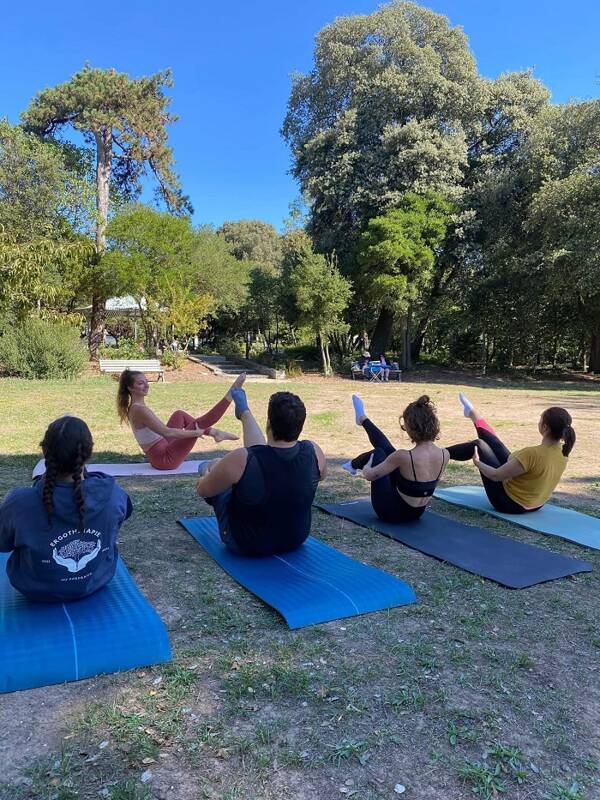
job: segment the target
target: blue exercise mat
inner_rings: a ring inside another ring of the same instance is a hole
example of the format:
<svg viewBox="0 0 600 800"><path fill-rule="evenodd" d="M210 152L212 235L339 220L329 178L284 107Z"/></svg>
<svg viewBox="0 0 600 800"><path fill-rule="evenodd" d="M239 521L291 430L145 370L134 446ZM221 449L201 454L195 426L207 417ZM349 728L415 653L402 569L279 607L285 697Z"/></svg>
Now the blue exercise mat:
<svg viewBox="0 0 600 800"><path fill-rule="evenodd" d="M600 549L600 518L594 517L566 508L547 503L540 510L520 515L504 514L493 509L482 486L457 486L448 488L438 488L435 492L435 497L452 504L484 512L498 518L506 520L518 526L541 533L562 538L595 549Z"/></svg>
<svg viewBox="0 0 600 800"><path fill-rule="evenodd" d="M27 600L10 585L6 573L7 554L0 554L0 689L2 693L50 685L165 662L172 658L167 632L159 616L140 591L121 559L118 564L116 574L107 586L85 599L63 603L34 603Z"/></svg>
<svg viewBox="0 0 600 800"><path fill-rule="evenodd" d="M419 520L405 523L387 523L377 518L369 499L336 504L318 504L317 507L328 513L381 533L413 549L510 588L519 589L580 572L589 572L593 568L585 562L570 558L471 526L442 516L427 510Z"/></svg>
<svg viewBox="0 0 600 800"><path fill-rule="evenodd" d="M281 614L291 629L404 605L416 602L416 596L412 588L389 574L354 560L312 537L293 552L275 556L256 558L236 555L230 552L221 541L216 520L213 516L178 520L180 523L231 577Z"/></svg>

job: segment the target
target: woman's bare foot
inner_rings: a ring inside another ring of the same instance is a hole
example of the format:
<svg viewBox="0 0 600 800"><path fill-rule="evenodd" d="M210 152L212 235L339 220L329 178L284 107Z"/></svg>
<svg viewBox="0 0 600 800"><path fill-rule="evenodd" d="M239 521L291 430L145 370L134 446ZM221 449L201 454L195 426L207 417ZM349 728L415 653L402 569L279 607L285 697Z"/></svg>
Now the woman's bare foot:
<svg viewBox="0 0 600 800"><path fill-rule="evenodd" d="M245 371L238 376L231 386L226 395L227 400L230 402L232 401L231 391L236 389L240 389L242 388L247 376Z"/></svg>
<svg viewBox="0 0 600 800"><path fill-rule="evenodd" d="M217 444L223 441L230 440L234 441L239 439L238 435L211 427L205 431L205 435L212 437Z"/></svg>

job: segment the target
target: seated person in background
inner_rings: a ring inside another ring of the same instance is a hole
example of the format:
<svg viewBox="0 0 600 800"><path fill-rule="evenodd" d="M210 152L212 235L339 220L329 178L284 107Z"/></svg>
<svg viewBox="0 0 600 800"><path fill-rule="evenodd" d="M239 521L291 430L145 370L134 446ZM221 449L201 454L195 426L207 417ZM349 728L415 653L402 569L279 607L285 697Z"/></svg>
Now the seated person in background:
<svg viewBox="0 0 600 800"><path fill-rule="evenodd" d="M379 355L379 361L381 368L381 372L383 373L382 380L385 381L389 381L389 376L391 367L384 353Z"/></svg>
<svg viewBox="0 0 600 800"><path fill-rule="evenodd" d="M113 578L118 560L117 537L121 524L133 513L129 497L112 477L99 472L87 473L84 466L92 454L93 441L88 426L80 419L65 415L49 425L41 445L46 464L46 473L31 487L17 488L10 492L0 507L0 551L11 553L7 566L8 577L13 587L32 601L61 602L83 598L105 586Z"/></svg>
<svg viewBox="0 0 600 800"><path fill-rule="evenodd" d="M571 415L562 407L550 407L543 412L538 423L538 430L541 440L539 444L520 449L512 453L498 437L491 426L473 406L466 396L460 392L459 399L463 407L463 414L473 422L478 438L447 448L451 459L459 461L472 460L479 471L485 492L493 508L502 513L523 514L538 510L549 500L561 478L576 440Z"/></svg>
<svg viewBox="0 0 600 800"><path fill-rule="evenodd" d="M326 460L319 446L308 440L298 441L306 416L306 409L300 398L288 392L277 392L270 397L265 438L248 407L246 395L242 389L232 389L231 394L235 404L235 414L242 421L244 446L205 466L196 490L214 509L223 542L233 552L250 556L267 556L291 551L300 546L310 534L311 508L318 483L326 475Z"/></svg>
<svg viewBox="0 0 600 800"><path fill-rule="evenodd" d="M368 375L371 362L370 352L364 351L357 361L358 367L362 371L364 375Z"/></svg>

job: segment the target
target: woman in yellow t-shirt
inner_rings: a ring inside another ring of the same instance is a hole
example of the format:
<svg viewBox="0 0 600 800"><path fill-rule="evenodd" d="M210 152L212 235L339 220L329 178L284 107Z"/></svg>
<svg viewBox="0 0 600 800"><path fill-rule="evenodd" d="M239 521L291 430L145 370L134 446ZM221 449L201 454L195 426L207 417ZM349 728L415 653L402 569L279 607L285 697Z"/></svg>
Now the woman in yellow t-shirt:
<svg viewBox="0 0 600 800"><path fill-rule="evenodd" d="M480 472L484 488L491 504L499 512L513 514L521 514L537 510L549 499L560 480L568 462L568 457L576 441L571 415L561 407L550 407L543 412L538 423L538 429L542 439L539 445L524 448L511 453L497 436L492 428L478 413L467 398L462 393L458 396L464 408L464 415L473 421L478 435L478 439L448 447L451 460L466 461L471 459Z"/></svg>

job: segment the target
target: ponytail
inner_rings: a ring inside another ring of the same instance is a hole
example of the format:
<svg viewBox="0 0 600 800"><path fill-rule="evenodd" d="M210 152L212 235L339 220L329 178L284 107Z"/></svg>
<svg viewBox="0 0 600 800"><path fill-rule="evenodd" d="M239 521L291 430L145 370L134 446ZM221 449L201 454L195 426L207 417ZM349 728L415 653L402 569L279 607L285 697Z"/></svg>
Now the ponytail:
<svg viewBox="0 0 600 800"><path fill-rule="evenodd" d="M576 441L576 435L573 428L570 424L564 427L563 433L561 438L564 442L562 452L564 456L568 457L574 446Z"/></svg>
<svg viewBox="0 0 600 800"><path fill-rule="evenodd" d="M40 445L45 459L46 469L42 494L42 500L47 513L50 527L52 526L53 500L53 494L57 480L60 475L71 475L73 479L73 489L78 510L80 529L83 530L85 518L85 503L81 483L82 468L92 455L93 441L89 428L83 420L74 417L64 416L50 424Z"/></svg>
<svg viewBox="0 0 600 800"><path fill-rule="evenodd" d="M571 415L563 408L559 407L550 407L543 412L542 417L542 423L547 426L551 437L558 441L562 440L564 443L562 452L565 457L569 456L576 442L576 435L573 427Z"/></svg>
<svg viewBox="0 0 600 800"><path fill-rule="evenodd" d="M142 375L142 372L125 369L120 376L116 402L118 415L122 423L125 421L129 423L129 411L132 401L130 390L137 376Z"/></svg>

